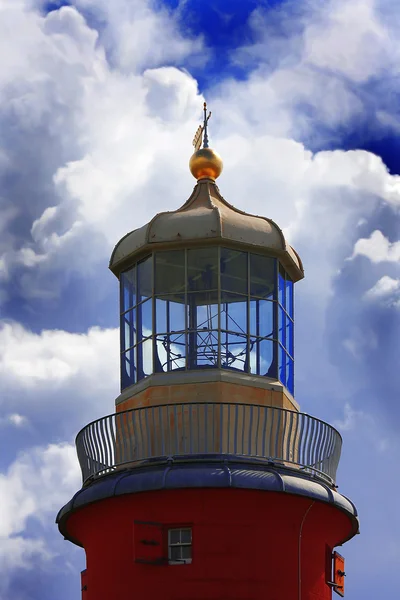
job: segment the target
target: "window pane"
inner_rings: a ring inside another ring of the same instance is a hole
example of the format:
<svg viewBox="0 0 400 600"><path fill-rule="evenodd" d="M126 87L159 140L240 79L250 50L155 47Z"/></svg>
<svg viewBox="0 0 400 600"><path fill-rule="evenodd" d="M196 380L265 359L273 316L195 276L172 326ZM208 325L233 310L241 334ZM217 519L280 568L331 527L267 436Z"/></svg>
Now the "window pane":
<svg viewBox="0 0 400 600"><path fill-rule="evenodd" d="M289 354L293 357L294 355L294 344L293 323L286 315L286 349Z"/></svg>
<svg viewBox="0 0 400 600"><path fill-rule="evenodd" d="M181 542L184 543L191 543L192 536L192 532L191 529L182 529L181 532Z"/></svg>
<svg viewBox="0 0 400 600"><path fill-rule="evenodd" d="M222 332L221 337L221 368L230 368L242 371L248 372L249 368L249 351L247 338L246 336Z"/></svg>
<svg viewBox="0 0 400 600"><path fill-rule="evenodd" d="M287 274L286 275L286 310L289 315L293 318L294 309L293 302L293 282Z"/></svg>
<svg viewBox="0 0 400 600"><path fill-rule="evenodd" d="M186 560L190 560L192 557L192 548L189 544L188 546L183 546L181 549L181 553L182 559Z"/></svg>
<svg viewBox="0 0 400 600"><path fill-rule="evenodd" d="M190 349L193 362L196 366L204 366L217 367L218 363L218 331L206 330L198 333L195 339L195 346ZM190 344L191 337L189 334L189 346ZM196 368L194 366L188 368Z"/></svg>
<svg viewBox="0 0 400 600"><path fill-rule="evenodd" d="M170 550L170 560L174 561L178 561L181 560L181 546L171 546L169 550Z"/></svg>
<svg viewBox="0 0 400 600"><path fill-rule="evenodd" d="M275 280L274 271L275 259L255 254L250 254L250 295L273 299Z"/></svg>
<svg viewBox="0 0 400 600"><path fill-rule="evenodd" d="M153 357L152 342L152 338L149 338L142 343L139 343L137 347L137 355L138 375L138 379L141 379L150 375L153 371Z"/></svg>
<svg viewBox="0 0 400 600"><path fill-rule="evenodd" d="M123 390L136 382L136 372L134 358L135 349L132 349L125 353L121 355L121 386Z"/></svg>
<svg viewBox="0 0 400 600"><path fill-rule="evenodd" d="M150 256L138 264L138 302L139 302L151 296L152 294L152 256Z"/></svg>
<svg viewBox="0 0 400 600"><path fill-rule="evenodd" d="M184 293L185 289L185 250L178 251L158 252L155 255L155 294L165 294Z"/></svg>
<svg viewBox="0 0 400 600"><path fill-rule="evenodd" d="M134 308L121 316L121 351L124 351L136 344L136 322L135 318L136 312Z"/></svg>
<svg viewBox="0 0 400 600"><path fill-rule="evenodd" d="M274 373L273 360L273 346L274 342L260 338L253 338L251 343L250 360L250 372L260 375L272 377L276 377L276 373Z"/></svg>
<svg viewBox="0 0 400 600"><path fill-rule="evenodd" d="M181 331L185 329L185 311L184 296L179 297L175 296L164 296L164 299L156 298L156 333L167 333L173 331ZM177 298L180 298L181 302L176 302Z"/></svg>
<svg viewBox="0 0 400 600"><path fill-rule="evenodd" d="M137 306L137 315L138 337L138 342L145 338L152 334L152 300L150 299Z"/></svg>
<svg viewBox="0 0 400 600"><path fill-rule="evenodd" d="M279 268L278 279L278 299L280 304L284 307L285 307L285 272L282 266L280 264Z"/></svg>
<svg viewBox="0 0 400 600"><path fill-rule="evenodd" d="M188 306L188 328L193 330L197 329L201 330L212 329L218 329L218 319L219 307L217 303L208 302L204 303L204 294L199 293L197 294L188 294L187 298Z"/></svg>
<svg viewBox="0 0 400 600"><path fill-rule="evenodd" d="M238 332L245 334L247 333L247 299L245 296L241 296L225 292L222 292L221 303L221 329Z"/></svg>
<svg viewBox="0 0 400 600"><path fill-rule="evenodd" d="M278 346L278 353L279 369L279 373L278 377L281 382L285 385L286 385L286 353L283 347L279 345Z"/></svg>
<svg viewBox="0 0 400 600"><path fill-rule="evenodd" d="M121 274L120 281L120 296L121 312L123 312L136 304L136 267L135 267Z"/></svg>
<svg viewBox="0 0 400 600"><path fill-rule="evenodd" d="M273 317L275 304L271 301L251 298L250 301L250 332L252 336L273 337Z"/></svg>
<svg viewBox="0 0 400 600"><path fill-rule="evenodd" d="M273 342L269 340L261 340L260 345L260 375L265 375L271 377L277 376L274 372L273 365Z"/></svg>
<svg viewBox="0 0 400 600"><path fill-rule="evenodd" d="M174 544L179 544L181 540L180 539L180 529L170 529L169 532L169 543L173 545Z"/></svg>
<svg viewBox="0 0 400 600"><path fill-rule="evenodd" d="M218 269L218 248L214 247L208 247L210 248L194 249L187 250L188 276L188 291L206 290L217 289Z"/></svg>
<svg viewBox="0 0 400 600"><path fill-rule="evenodd" d="M292 359L287 356L286 359L286 378L287 382L286 386L291 393L294 394L294 364Z"/></svg>
<svg viewBox="0 0 400 600"><path fill-rule="evenodd" d="M221 273L221 289L238 293L247 294L248 290L247 275L247 253L225 248L221 248L221 261L220 265Z"/></svg>
<svg viewBox="0 0 400 600"><path fill-rule="evenodd" d="M283 347L286 347L286 330L285 332L286 324L286 318L287 318L283 309L279 306L278 309L278 338Z"/></svg>
<svg viewBox="0 0 400 600"><path fill-rule="evenodd" d="M186 363L185 359L186 351L186 334L183 332L169 335L157 336L156 343L155 368L157 372L163 372L185 368Z"/></svg>

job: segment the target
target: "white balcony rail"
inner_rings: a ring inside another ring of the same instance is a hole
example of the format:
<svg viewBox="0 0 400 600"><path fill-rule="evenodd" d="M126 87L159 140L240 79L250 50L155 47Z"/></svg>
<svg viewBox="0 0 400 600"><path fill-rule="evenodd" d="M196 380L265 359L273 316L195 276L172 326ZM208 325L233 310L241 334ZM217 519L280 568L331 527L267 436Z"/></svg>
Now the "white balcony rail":
<svg viewBox="0 0 400 600"><path fill-rule="evenodd" d="M96 477L109 474L121 469L170 460L218 460L222 458L232 461L265 463L273 464L321 479L330 485L334 485L341 449L342 440L337 430L320 420L303 413L272 407L249 404L225 403L179 403L137 408L106 416L87 425L77 434L76 445L84 483Z"/></svg>

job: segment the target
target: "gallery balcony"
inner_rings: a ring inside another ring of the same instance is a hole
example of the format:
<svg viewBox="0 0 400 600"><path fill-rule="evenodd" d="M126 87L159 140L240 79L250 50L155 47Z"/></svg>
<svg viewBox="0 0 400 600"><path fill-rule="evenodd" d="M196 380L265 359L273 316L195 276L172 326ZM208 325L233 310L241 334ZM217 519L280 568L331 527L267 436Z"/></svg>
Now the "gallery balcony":
<svg viewBox="0 0 400 600"><path fill-rule="evenodd" d="M320 420L303 413L273 407L250 404L189 402L137 408L113 414L91 422L78 433L76 440L77 452L82 472L84 485L120 470L169 462L218 461L263 465L287 471L312 479L316 479L334 487L341 449L341 437L337 430Z"/></svg>

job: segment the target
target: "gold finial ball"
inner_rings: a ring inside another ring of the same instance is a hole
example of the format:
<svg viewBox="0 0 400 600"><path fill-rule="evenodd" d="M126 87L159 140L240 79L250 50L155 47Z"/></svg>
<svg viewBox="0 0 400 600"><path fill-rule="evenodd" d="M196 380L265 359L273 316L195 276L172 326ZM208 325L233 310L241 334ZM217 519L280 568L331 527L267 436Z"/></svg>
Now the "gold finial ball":
<svg viewBox="0 0 400 600"><path fill-rule="evenodd" d="M192 174L197 180L206 178L217 179L223 170L223 163L219 154L212 149L208 148L201 148L194 153L191 157L189 163L190 170Z"/></svg>

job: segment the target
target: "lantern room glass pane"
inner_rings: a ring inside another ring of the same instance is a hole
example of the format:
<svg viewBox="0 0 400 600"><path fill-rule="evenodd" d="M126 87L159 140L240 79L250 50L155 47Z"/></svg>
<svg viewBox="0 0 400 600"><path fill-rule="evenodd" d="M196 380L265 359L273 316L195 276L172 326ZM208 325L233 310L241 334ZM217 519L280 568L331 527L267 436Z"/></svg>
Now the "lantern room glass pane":
<svg viewBox="0 0 400 600"><path fill-rule="evenodd" d="M287 354L286 356L286 387L288 388L289 392L293 394L294 392L294 366L293 359L291 359Z"/></svg>
<svg viewBox="0 0 400 600"><path fill-rule="evenodd" d="M187 250L187 286L188 291L214 290L218 289L218 247L208 247L210 248L192 249Z"/></svg>
<svg viewBox="0 0 400 600"><path fill-rule="evenodd" d="M137 345L137 354L138 376L138 380L145 378L153 373L153 343L151 338L148 339Z"/></svg>
<svg viewBox="0 0 400 600"><path fill-rule="evenodd" d="M274 324L274 307L275 305L272 301L250 298L250 335L254 336L269 337L273 337L274 331L273 322Z"/></svg>
<svg viewBox="0 0 400 600"><path fill-rule="evenodd" d="M165 372L180 369L184 369L186 365L186 334L183 332L178 334L164 335L160 335L156 337L155 360L155 368L156 372Z"/></svg>
<svg viewBox="0 0 400 600"><path fill-rule="evenodd" d="M284 307L285 307L285 272L282 266L280 264L279 268L278 279L278 300L280 304Z"/></svg>
<svg viewBox="0 0 400 600"><path fill-rule="evenodd" d="M273 377L277 374L272 372L273 366L273 346L274 342L271 340L267 340L263 338L253 338L250 347L250 372L259 375Z"/></svg>
<svg viewBox="0 0 400 600"><path fill-rule="evenodd" d="M288 275L287 273L286 276L286 305L285 307L287 312L292 319L293 319L294 310L293 301L293 282Z"/></svg>
<svg viewBox="0 0 400 600"><path fill-rule="evenodd" d="M137 284L138 288L137 292L137 301L140 302L152 296L153 286L153 258L154 257L150 256L138 263L138 269Z"/></svg>
<svg viewBox="0 0 400 600"><path fill-rule="evenodd" d="M172 294L184 294L185 290L185 250L180 250L176 251L157 252L155 255L155 295Z"/></svg>
<svg viewBox="0 0 400 600"><path fill-rule="evenodd" d="M290 318L286 316L286 349L289 354L293 357L294 353L294 331L293 333L294 326L293 322Z"/></svg>
<svg viewBox="0 0 400 600"><path fill-rule="evenodd" d="M242 295L233 294L226 292L222 292L221 297L221 329L223 330L239 332L245 335L247 334L247 297Z"/></svg>
<svg viewBox="0 0 400 600"><path fill-rule="evenodd" d="M136 344L136 313L135 308L121 315L121 351L124 351Z"/></svg>
<svg viewBox="0 0 400 600"><path fill-rule="evenodd" d="M256 254L250 254L250 295L265 298L273 299L275 291L275 266L276 260L272 258Z"/></svg>
<svg viewBox="0 0 400 600"><path fill-rule="evenodd" d="M120 306L121 312L123 312L134 306L136 303L136 267L134 267L121 274L120 281L120 294L121 292L120 301Z"/></svg>
<svg viewBox="0 0 400 600"><path fill-rule="evenodd" d="M139 342L144 339L152 335L152 329L153 331L152 322L152 301L153 300L149 299L142 303L137 306L137 318L138 340Z"/></svg>
<svg viewBox="0 0 400 600"><path fill-rule="evenodd" d="M233 369L248 372L249 368L249 353L248 340L247 336L233 333L221 332L221 367L227 369Z"/></svg>
<svg viewBox="0 0 400 600"><path fill-rule="evenodd" d="M178 296L165 296L162 298L156 298L156 304L155 308L156 316L156 334L167 333L174 331L180 331L185 330L185 309L184 296L180 296L181 302L176 302Z"/></svg>
<svg viewBox="0 0 400 600"><path fill-rule="evenodd" d="M221 248L220 266L221 280L221 289L232 292L242 294L247 294L248 288L247 265L248 259L248 255L246 252L242 252L226 248Z"/></svg>
<svg viewBox="0 0 400 600"><path fill-rule="evenodd" d="M136 382L136 372L134 356L135 356L135 349L133 348L126 352L121 355L121 377L122 389L128 387Z"/></svg>
<svg viewBox="0 0 400 600"><path fill-rule="evenodd" d="M278 376L279 380L285 385L286 385L286 353L284 349L281 345L278 345L278 364L279 362Z"/></svg>

